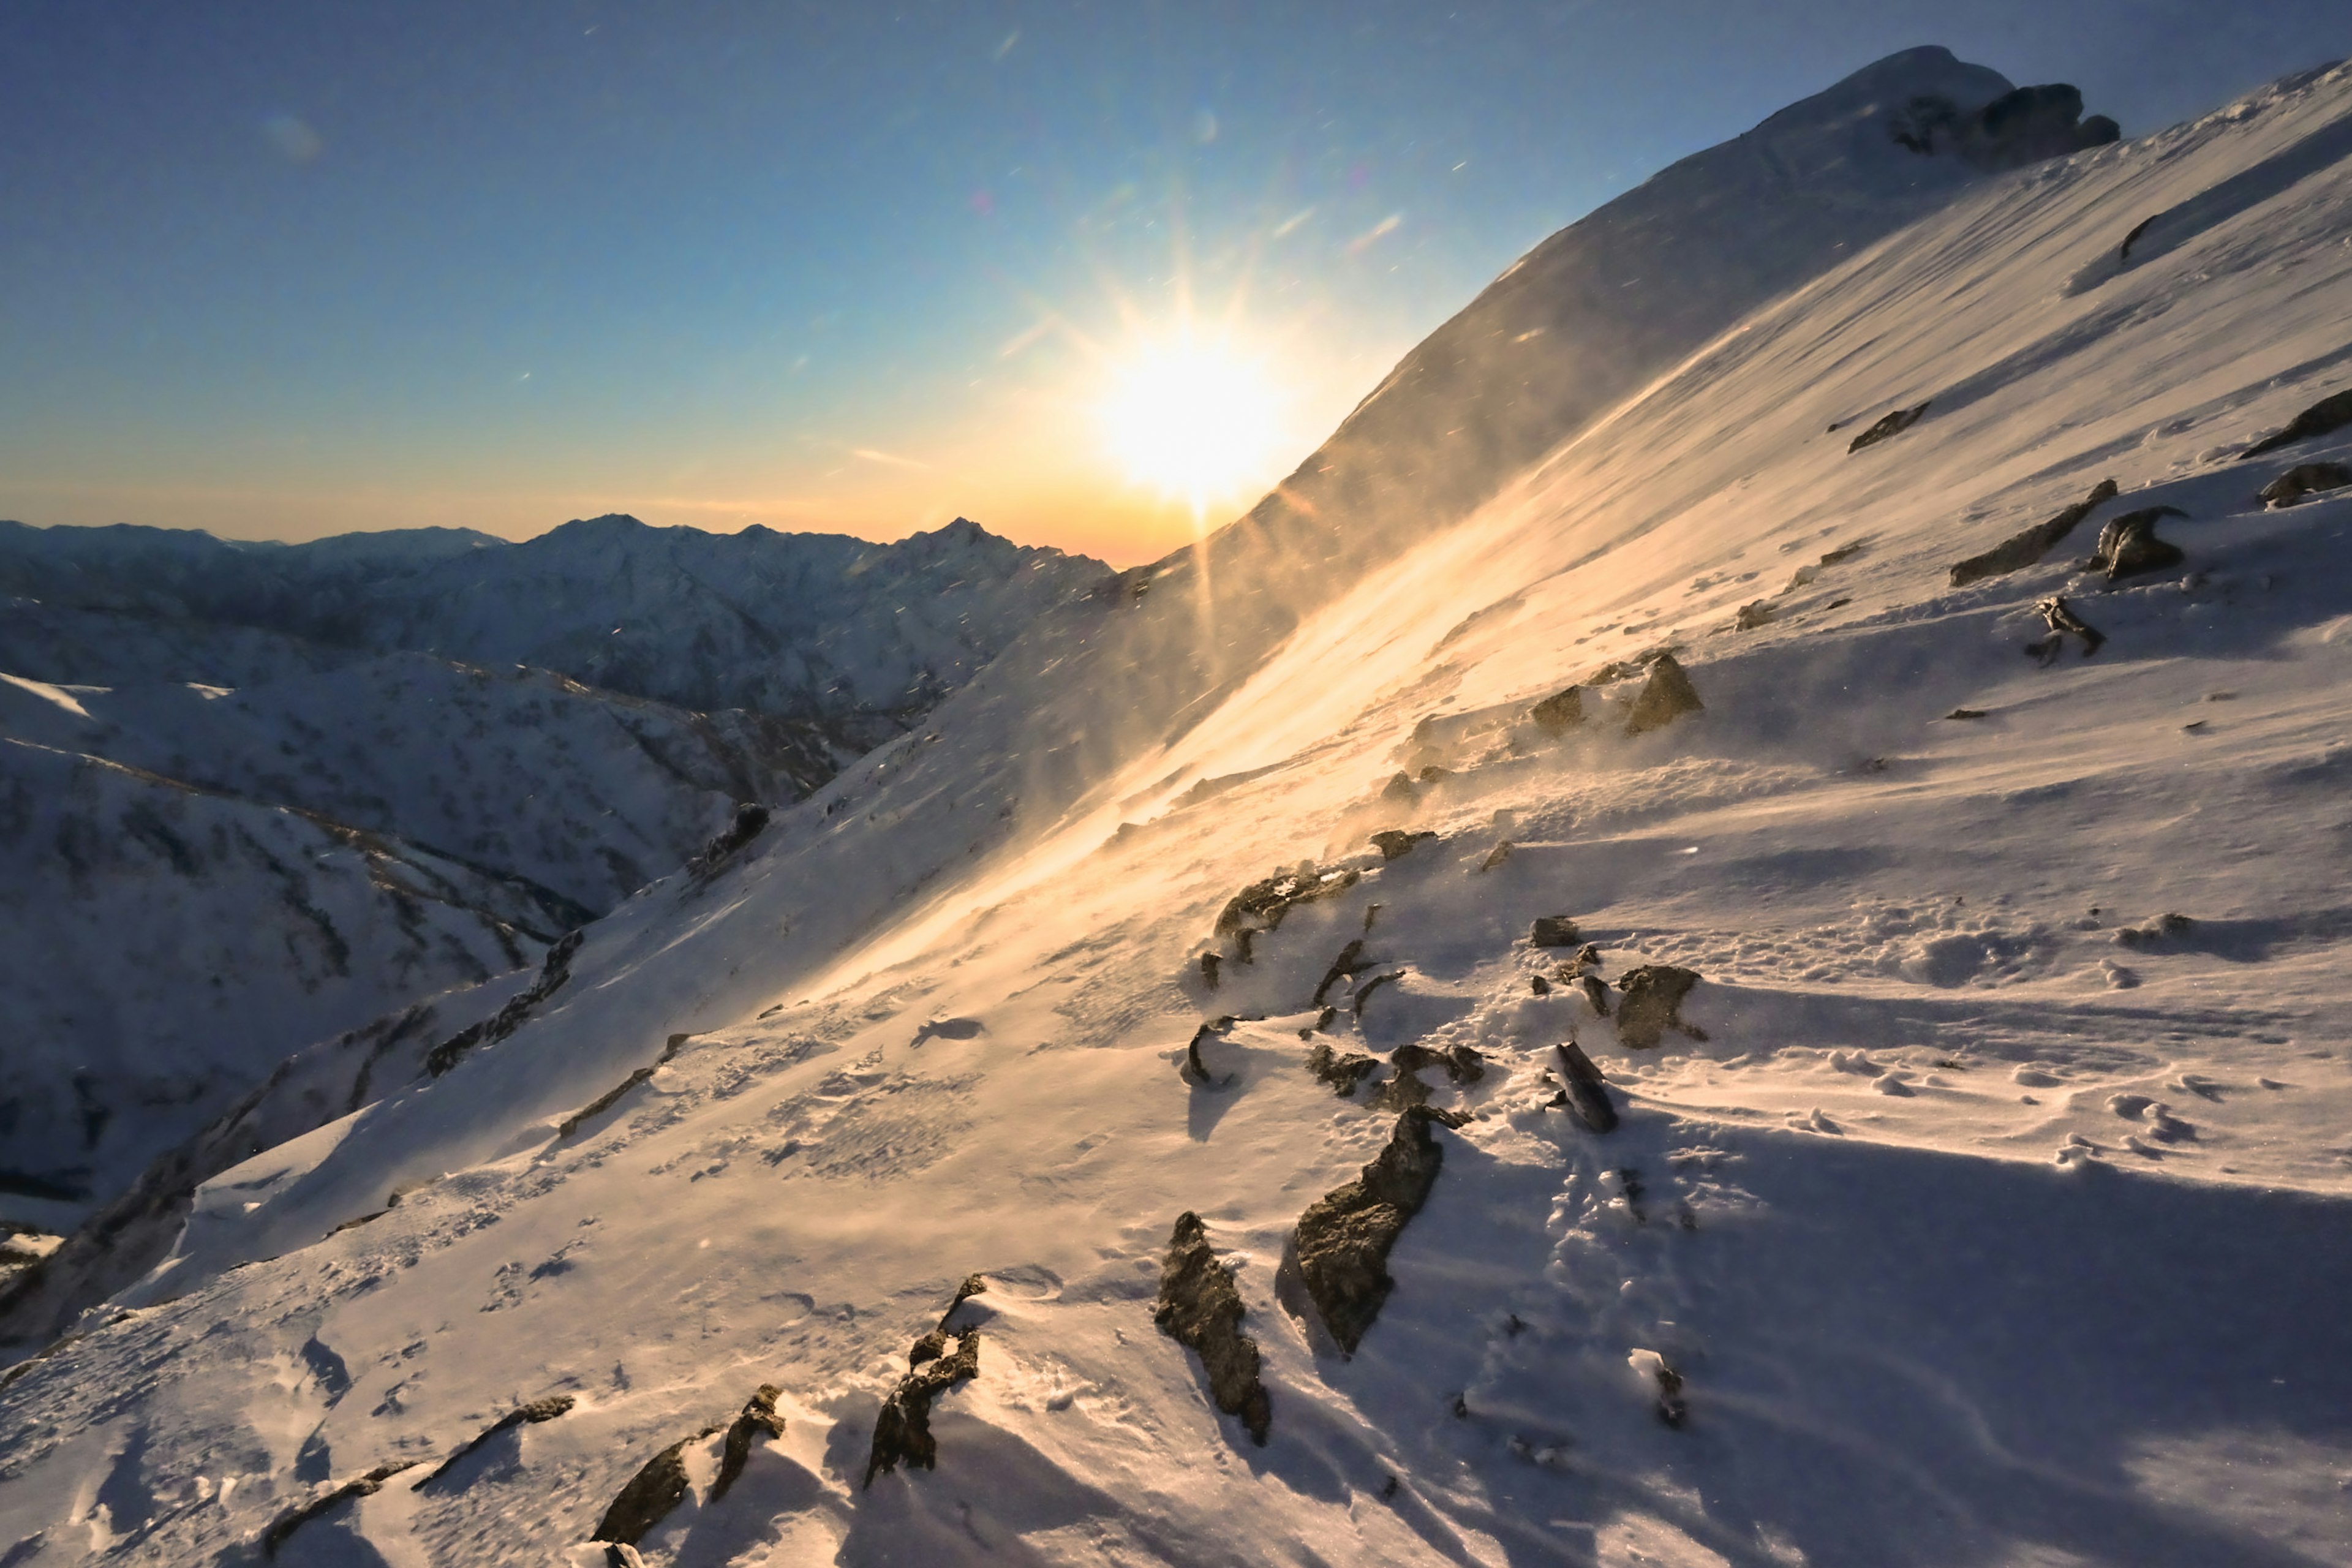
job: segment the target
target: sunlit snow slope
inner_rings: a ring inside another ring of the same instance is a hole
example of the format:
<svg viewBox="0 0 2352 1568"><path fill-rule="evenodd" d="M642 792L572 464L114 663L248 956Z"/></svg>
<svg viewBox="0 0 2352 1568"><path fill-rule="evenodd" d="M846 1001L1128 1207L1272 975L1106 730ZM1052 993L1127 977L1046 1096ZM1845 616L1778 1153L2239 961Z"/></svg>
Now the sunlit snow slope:
<svg viewBox="0 0 2352 1568"><path fill-rule="evenodd" d="M647 1563L2341 1563L2352 1543L2352 1040L2345 1018L2352 487L2266 510L2256 492L2294 466L2352 459L2352 426L2247 459L2247 447L2352 378L2352 71L2338 68L2154 137L1947 186L1934 209L1683 345L1455 525L1351 542L1344 513L1259 515L1090 605L1047 617L916 732L854 767L713 874L659 883L590 930L562 984L508 1037L210 1183L173 1258L0 1391L0 1562L298 1563L616 1563L624 1486L674 1444L677 1503L635 1545ZM1283 1274L1303 1213L1391 1142L1402 1076L1421 1067L1443 1168L1385 1264L1394 1285L1351 1356ZM1163 1256L1185 1210L1234 1274L1271 1413L1265 1446L1213 1406L1202 1360L1154 1326ZM937 1466L867 1475L877 1412L969 1275L986 1284L946 1320L978 1372L936 1397ZM1570 916L1610 981L1657 963L1704 975L1654 1047L1528 940L1538 917ZM2037 564L1953 589L1948 570L2113 479L2118 489ZM2183 561L2116 582L2076 569L2107 521L2150 508ZM1215 928L1237 891L1305 860L1329 892L1248 939ZM1605 1074L1617 1128L1595 1133L1558 1101L1570 1037ZM718 1497L723 1425L764 1384L782 1418ZM1628 735L1664 647L1706 706ZM1382 1058L1348 1097L1307 1070L1316 1045ZM2103 645L2052 637L2035 603L2059 593ZM437 1476L412 1485L509 1410L560 1394ZM1559 731L1529 710L1573 683L1584 721ZM1850 450L1885 414L1927 404L1907 429ZM1392 860L1368 837L1429 832Z"/></svg>

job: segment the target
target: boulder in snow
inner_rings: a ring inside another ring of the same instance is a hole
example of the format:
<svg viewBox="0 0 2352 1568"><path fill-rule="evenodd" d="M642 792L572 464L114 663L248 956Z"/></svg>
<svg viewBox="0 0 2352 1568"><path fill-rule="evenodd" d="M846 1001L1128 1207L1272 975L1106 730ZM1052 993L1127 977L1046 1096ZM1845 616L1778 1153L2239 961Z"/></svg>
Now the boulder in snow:
<svg viewBox="0 0 2352 1568"><path fill-rule="evenodd" d="M2103 571L2109 581L2170 569L2186 559L2180 548L2157 537L2154 525L2164 516L2187 517L2186 513L2168 505L2130 511L2113 519L2103 526L2094 554L2079 569Z"/></svg>
<svg viewBox="0 0 2352 1568"><path fill-rule="evenodd" d="M1207 1240L1204 1224L1190 1210L1177 1217L1163 1265L1154 1318L1160 1331L1200 1356L1217 1408L1240 1419L1258 1446L1265 1444L1270 1419L1269 1399L1260 1379L1260 1352L1255 1342L1240 1331L1244 1310L1229 1269L1219 1263Z"/></svg>
<svg viewBox="0 0 2352 1568"><path fill-rule="evenodd" d="M2259 441L2244 452L2241 458L2252 458L2352 426L2352 389L2347 389L2326 398L2297 414L2285 426Z"/></svg>
<svg viewBox="0 0 2352 1568"><path fill-rule="evenodd" d="M1850 455L1901 434L1917 422L1928 409L1931 400L1924 400L1920 404L1906 408L1898 408L1883 416L1853 439L1849 446Z"/></svg>
<svg viewBox="0 0 2352 1568"><path fill-rule="evenodd" d="M1702 977L1697 972L1674 965L1648 964L1630 971L1617 983L1623 997L1617 1013L1618 1038L1628 1048L1645 1049L1659 1047L1665 1030L1671 1027L1696 1040L1705 1040L1705 1034L1679 1017L1679 1005Z"/></svg>
<svg viewBox="0 0 2352 1568"><path fill-rule="evenodd" d="M1651 665L1649 677L1633 705L1625 728L1627 736L1635 736L1664 726L1682 714L1701 711L1704 706L1685 672L1672 654L1661 654Z"/></svg>
<svg viewBox="0 0 2352 1568"><path fill-rule="evenodd" d="M2352 485L2352 468L2339 462L2315 462L2300 465L2286 471L2260 491L2260 498L2268 508L2276 509L2293 505L2310 495Z"/></svg>
<svg viewBox="0 0 2352 1568"><path fill-rule="evenodd" d="M1950 569L1950 586L1962 587L1984 578L2012 573L2040 562L2096 508L2119 493L2116 480L2106 478L2095 486L2084 500L2069 505L2046 521L2016 533L1990 550L1954 564Z"/></svg>
<svg viewBox="0 0 2352 1568"><path fill-rule="evenodd" d="M1425 1107L1412 1107L1400 1114L1390 1142L1357 1179L1326 1194L1304 1212L1296 1229L1286 1268L1292 1268L1319 1320L1344 1353L1353 1354L1395 1286L1384 1265L1404 1226L1425 1204L1442 1166L1444 1152L1430 1131L1433 1121L1454 1125L1453 1119Z"/></svg>

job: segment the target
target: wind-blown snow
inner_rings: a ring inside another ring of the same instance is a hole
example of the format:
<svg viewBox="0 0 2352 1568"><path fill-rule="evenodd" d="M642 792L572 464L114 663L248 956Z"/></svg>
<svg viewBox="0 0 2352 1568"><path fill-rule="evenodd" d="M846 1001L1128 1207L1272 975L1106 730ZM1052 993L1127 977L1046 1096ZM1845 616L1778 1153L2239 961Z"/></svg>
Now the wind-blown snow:
<svg viewBox="0 0 2352 1568"><path fill-rule="evenodd" d="M2341 1022L2352 488L2267 512L2255 492L2293 463L2352 458L2352 429L2244 464L2234 456L2352 376L2352 158L2316 158L2352 115L2352 70L2273 87L2188 127L1907 201L1848 255L1633 346L1651 359L1532 465L1440 485L1438 529L1277 508L1036 626L916 731L848 770L729 864L648 889L590 930L566 984L510 1036L213 1182L173 1258L0 1393L0 1533L13 1563L202 1560L233 1551L333 1481L447 1454L521 1402L569 1394L569 1414L501 1436L421 1494L398 1479L302 1527L283 1562L609 1562L586 1538L625 1481L682 1438L688 1498L639 1544L649 1563L2326 1563L2352 1554L2352 1044ZM1481 1052L1483 1079L1427 1082L1433 1103L1470 1112L1388 1265L1396 1287L1352 1359L1282 1304L1276 1280L1298 1215L1386 1142L1394 1119L1307 1071L1315 986L1350 940L1373 964L1335 984L1334 1047ZM1265 1447L1211 1405L1199 1362L1152 1325L1170 1227L1192 1210L1235 1275L1273 1408ZM877 1408L967 1274L980 1373L934 1405L939 1466L861 1480ZM1662 1047L1629 1050L1528 928L1570 915L1612 979L1646 962L1703 973ZM1198 962L1234 892L1305 858L1358 879L1225 955L1213 993ZM1947 570L2114 477L2122 491L2039 565L1952 590ZM2182 565L2114 584L2074 569L2105 520L2158 505ZM1631 738L1626 660L1673 647L1706 708ZM786 1430L713 1502L721 1424L763 1383L779 1386ZM1549 1103L1571 1035L1608 1076L1622 1124L1596 1136ZM2059 592L2107 641L2041 662L2039 599ZM1587 721L1553 738L1527 710L1575 682ZM2162 250L2109 267L2127 232L2162 214ZM1917 424L1855 452L1855 433L1925 400ZM1365 842L1388 826L1436 834L1391 861ZM1240 1016L1200 1043L1209 1084L1179 1073L1202 1020ZM1883 88L1959 68L1916 55Z"/></svg>

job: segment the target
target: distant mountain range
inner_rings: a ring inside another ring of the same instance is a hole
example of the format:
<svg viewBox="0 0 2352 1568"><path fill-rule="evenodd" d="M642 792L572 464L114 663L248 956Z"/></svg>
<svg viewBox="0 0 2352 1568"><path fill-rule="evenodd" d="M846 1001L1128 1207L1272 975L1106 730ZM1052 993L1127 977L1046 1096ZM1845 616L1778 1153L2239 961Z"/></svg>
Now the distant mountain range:
<svg viewBox="0 0 2352 1568"><path fill-rule="evenodd" d="M723 536L607 515L519 544L457 529L407 530L284 546L143 527L39 529L0 521L0 1018L14 1044L0 1058L0 1214L56 1221L117 1190L158 1152L202 1126L290 1052L425 995L538 963L548 942L682 864L749 804L796 801L873 746L902 732L989 660L1030 618L1108 578L1100 563L1012 543L966 521L892 544L756 529Z"/></svg>

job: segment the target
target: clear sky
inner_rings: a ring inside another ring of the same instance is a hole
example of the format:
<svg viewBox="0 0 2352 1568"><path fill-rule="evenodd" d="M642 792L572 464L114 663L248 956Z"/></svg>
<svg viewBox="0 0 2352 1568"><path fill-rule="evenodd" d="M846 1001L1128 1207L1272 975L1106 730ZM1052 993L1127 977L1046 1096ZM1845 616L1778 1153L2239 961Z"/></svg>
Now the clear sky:
<svg viewBox="0 0 2352 1568"><path fill-rule="evenodd" d="M9 0L0 16L0 515L37 523L144 522L280 539L436 522L522 537L602 510L727 531L751 522L890 538L964 514L1013 538L1137 562L1230 517L1311 448L1402 353L1535 241L1654 171L1899 47L1939 42L2022 83L2068 79L2137 135L2285 72L2352 51L2352 5L2334 0L1633 0L1511 4L621 4L583 0ZM1178 426L1223 454L1213 470L1171 479L1152 432Z"/></svg>

